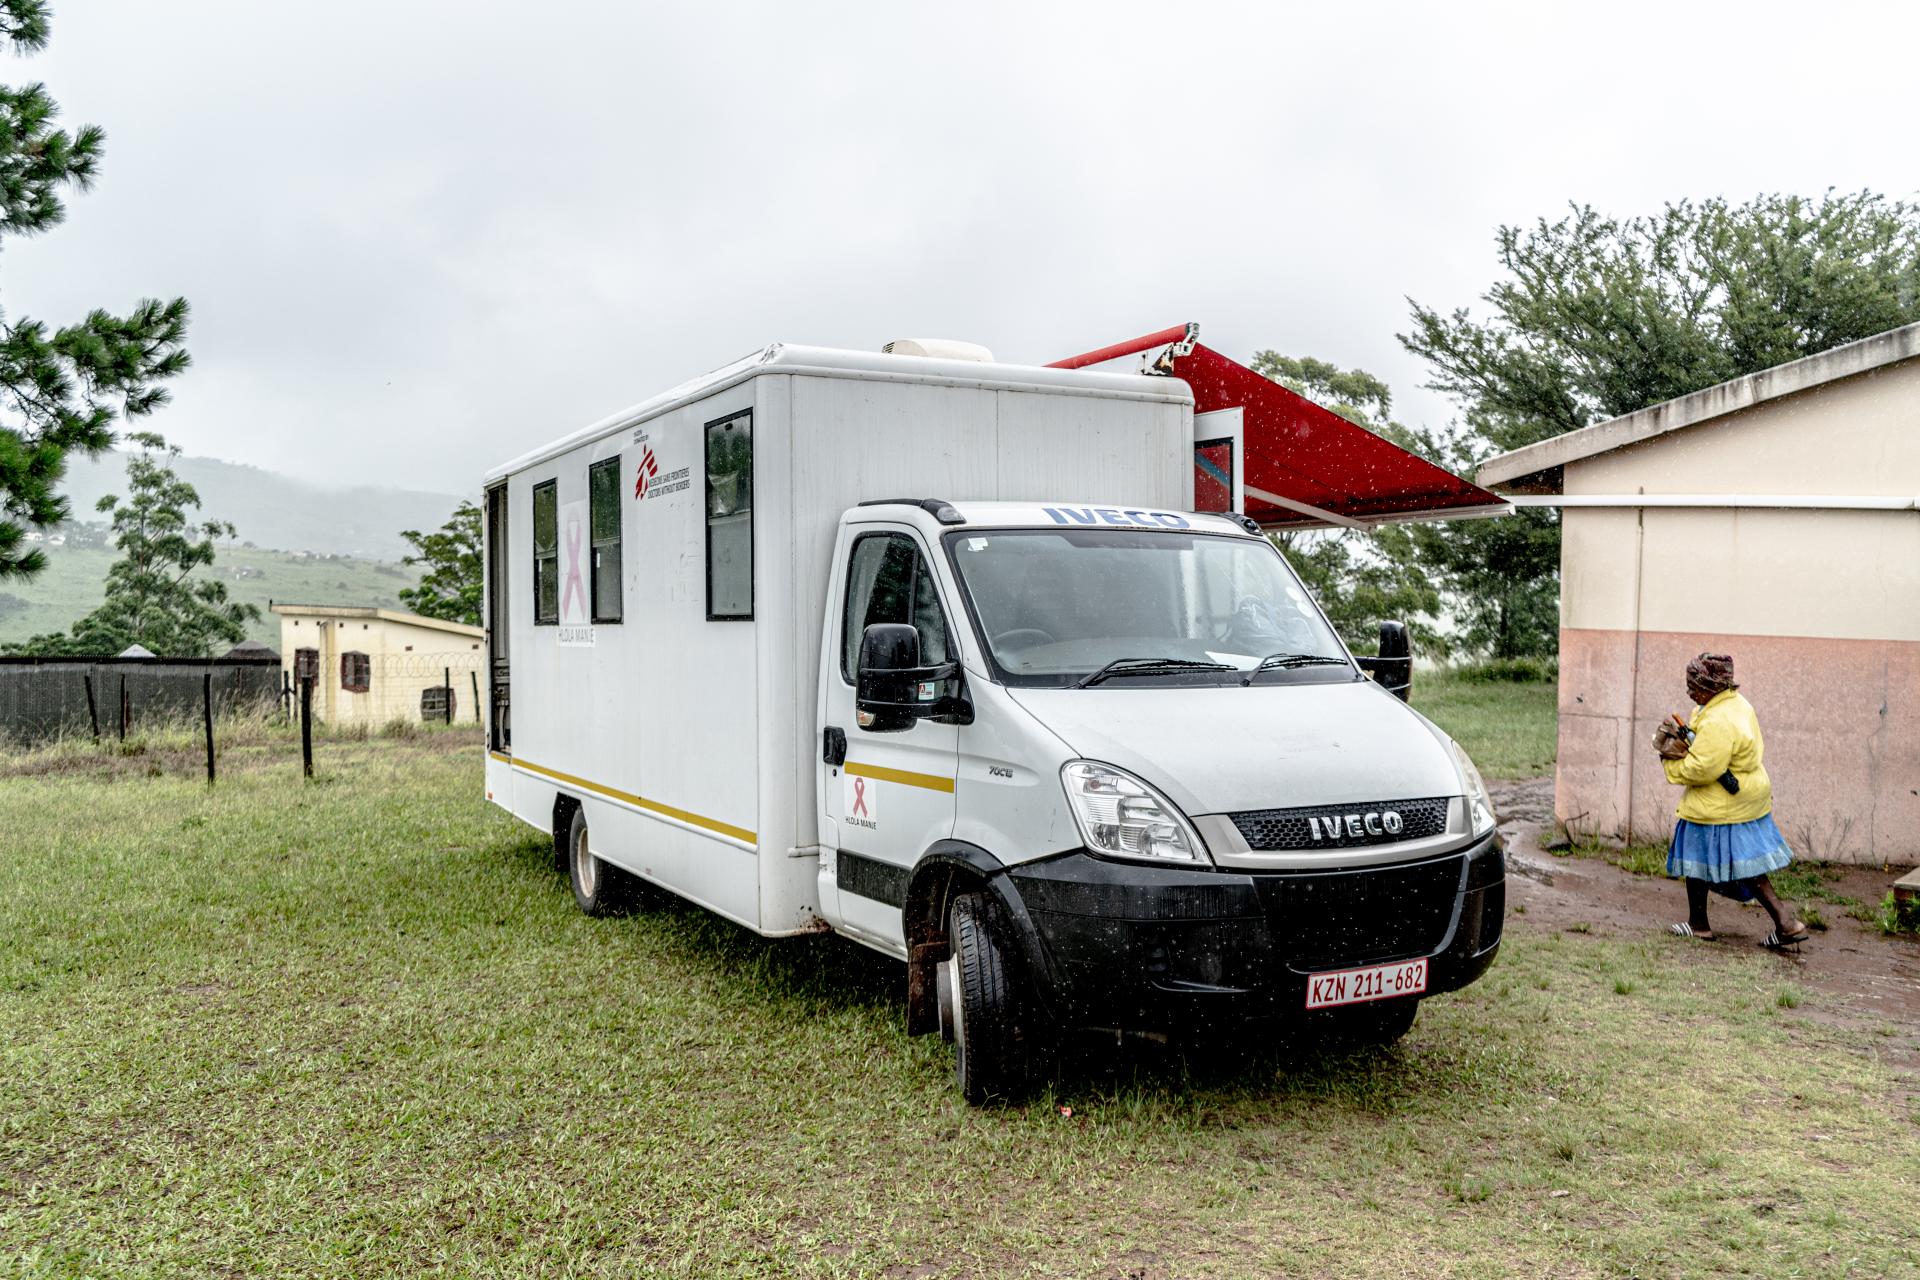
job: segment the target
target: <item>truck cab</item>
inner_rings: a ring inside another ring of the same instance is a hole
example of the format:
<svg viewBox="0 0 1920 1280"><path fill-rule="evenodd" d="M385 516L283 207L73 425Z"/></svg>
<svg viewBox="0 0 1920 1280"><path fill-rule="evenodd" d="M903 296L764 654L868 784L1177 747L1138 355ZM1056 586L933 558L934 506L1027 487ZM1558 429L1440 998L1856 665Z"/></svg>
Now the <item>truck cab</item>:
<svg viewBox="0 0 1920 1280"><path fill-rule="evenodd" d="M1504 861L1490 800L1475 766L1455 742L1360 667L1272 542L1244 517L1135 507L909 498L862 503L840 517L829 575L818 676L819 912L834 929L907 962L908 1029L954 1040L958 1083L974 1102L1017 1091L1048 1035L1062 1027L1160 1031L1260 1017L1312 1019L1344 1036L1383 1042L1406 1032L1422 998L1470 984L1495 958L1504 908Z"/></svg>

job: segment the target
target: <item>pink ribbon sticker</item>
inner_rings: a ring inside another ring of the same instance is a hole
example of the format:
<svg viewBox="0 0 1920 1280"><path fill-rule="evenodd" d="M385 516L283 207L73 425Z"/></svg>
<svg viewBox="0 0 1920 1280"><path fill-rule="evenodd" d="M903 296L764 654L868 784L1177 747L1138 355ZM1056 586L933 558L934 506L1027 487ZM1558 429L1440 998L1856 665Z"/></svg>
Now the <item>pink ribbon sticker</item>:
<svg viewBox="0 0 1920 1280"><path fill-rule="evenodd" d="M563 591L561 611L563 619L570 615L569 603L578 595L583 611L586 593L582 578L580 558L582 531L577 516L569 520L567 528L568 558L568 570Z"/></svg>
<svg viewBox="0 0 1920 1280"><path fill-rule="evenodd" d="M854 782L854 807L853 812L855 816L867 817L868 813L865 802L865 778L855 777Z"/></svg>

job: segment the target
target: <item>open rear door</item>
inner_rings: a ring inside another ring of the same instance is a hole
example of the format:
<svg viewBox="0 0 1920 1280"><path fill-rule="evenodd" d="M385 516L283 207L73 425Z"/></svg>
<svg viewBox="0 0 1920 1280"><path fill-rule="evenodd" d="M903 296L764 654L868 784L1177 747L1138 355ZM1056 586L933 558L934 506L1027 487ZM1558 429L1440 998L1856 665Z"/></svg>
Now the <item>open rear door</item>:
<svg viewBox="0 0 1920 1280"><path fill-rule="evenodd" d="M503 482L485 492L484 528L485 550L486 633L489 691L489 747L493 752L510 753L510 693L511 689L509 587L508 483Z"/></svg>
<svg viewBox="0 0 1920 1280"><path fill-rule="evenodd" d="M1054 363L1053 367L1078 368L1164 347L1152 369L1187 381L1195 396L1195 497L1198 510L1238 510L1265 527L1280 529L1326 526L1365 528L1385 522L1501 515L1512 509L1503 499L1320 406L1198 342L1197 326L1188 324Z"/></svg>

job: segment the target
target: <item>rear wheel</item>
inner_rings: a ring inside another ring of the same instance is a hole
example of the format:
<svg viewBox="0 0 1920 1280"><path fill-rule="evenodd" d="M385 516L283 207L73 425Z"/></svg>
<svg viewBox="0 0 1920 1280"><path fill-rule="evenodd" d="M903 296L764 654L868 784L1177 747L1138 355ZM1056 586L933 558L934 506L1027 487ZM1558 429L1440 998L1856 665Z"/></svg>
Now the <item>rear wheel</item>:
<svg viewBox="0 0 1920 1280"><path fill-rule="evenodd" d="M587 915L598 917L615 914L625 909L629 899L630 879L625 872L600 859L591 852L588 827L583 811L577 809L572 816L567 843L568 852L567 865L576 905Z"/></svg>
<svg viewBox="0 0 1920 1280"><path fill-rule="evenodd" d="M992 900L978 892L955 897L948 917L949 958L942 963L939 977L942 1032L955 1045L955 1079L964 1097L973 1106L1014 1099L1024 1092L1030 1077L1028 1054L1018 1019L1018 999L1011 984L1012 968L995 926L998 922Z"/></svg>

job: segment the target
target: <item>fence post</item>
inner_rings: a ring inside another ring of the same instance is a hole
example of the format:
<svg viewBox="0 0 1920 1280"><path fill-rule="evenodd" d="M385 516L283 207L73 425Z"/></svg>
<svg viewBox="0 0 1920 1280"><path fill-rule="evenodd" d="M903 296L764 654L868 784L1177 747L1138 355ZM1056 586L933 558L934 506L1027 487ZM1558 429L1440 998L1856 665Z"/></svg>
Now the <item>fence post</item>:
<svg viewBox="0 0 1920 1280"><path fill-rule="evenodd" d="M444 712L444 723L450 727L453 717L453 692L451 681L450 667L444 667L443 672L443 686L445 691Z"/></svg>
<svg viewBox="0 0 1920 1280"><path fill-rule="evenodd" d="M474 713L476 726L482 722L480 699L477 677L477 671L470 671L470 677L472 684Z"/></svg>
<svg viewBox="0 0 1920 1280"><path fill-rule="evenodd" d="M300 682L301 740L304 774L306 778L311 779L313 773L311 724L312 676L304 676Z"/></svg>
<svg viewBox="0 0 1920 1280"><path fill-rule="evenodd" d="M211 671L203 672L203 720L205 732L207 780L210 787L215 783L215 752L213 722L211 711Z"/></svg>
<svg viewBox="0 0 1920 1280"><path fill-rule="evenodd" d="M90 724L94 742L98 744L100 737L100 731L98 722L96 698L91 674L89 671L83 677L89 710Z"/></svg>
<svg viewBox="0 0 1920 1280"><path fill-rule="evenodd" d="M124 742L130 716L130 710L126 682L126 675L122 672L119 683L119 697L120 707L118 736L120 741Z"/></svg>

